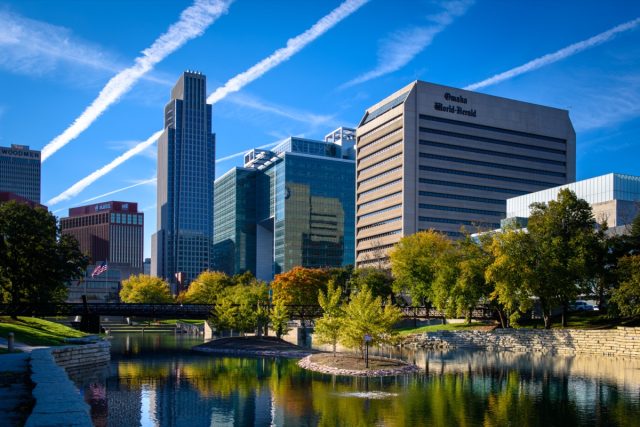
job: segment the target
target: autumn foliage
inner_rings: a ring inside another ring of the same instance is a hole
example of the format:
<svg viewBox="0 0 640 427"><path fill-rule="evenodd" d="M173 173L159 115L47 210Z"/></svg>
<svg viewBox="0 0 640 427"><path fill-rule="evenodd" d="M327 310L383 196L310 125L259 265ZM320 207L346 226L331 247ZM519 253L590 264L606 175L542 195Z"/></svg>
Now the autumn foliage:
<svg viewBox="0 0 640 427"><path fill-rule="evenodd" d="M271 285L273 293L273 303L281 302L287 305L316 305L318 302L318 295L321 290L325 290L329 279L329 274L326 270L296 267L289 271L276 275Z"/></svg>

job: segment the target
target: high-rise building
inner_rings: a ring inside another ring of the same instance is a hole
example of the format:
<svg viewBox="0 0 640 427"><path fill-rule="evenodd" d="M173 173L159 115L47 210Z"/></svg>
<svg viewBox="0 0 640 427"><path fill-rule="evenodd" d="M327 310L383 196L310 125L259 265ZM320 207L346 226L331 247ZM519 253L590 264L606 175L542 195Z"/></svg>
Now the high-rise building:
<svg viewBox="0 0 640 427"><path fill-rule="evenodd" d="M29 146L12 144L11 147L0 147L0 192L9 192L25 198L35 203L40 203L41 183L41 170L40 151L29 149Z"/></svg>
<svg viewBox="0 0 640 427"><path fill-rule="evenodd" d="M68 217L60 219L61 234L68 234L74 236L78 242L80 250L90 258L90 264L82 281L73 281L69 289L68 301L77 302L84 293L90 299L102 301L117 301L120 282L134 274L139 274L143 272L143 248L144 214L138 211L137 203L112 201L84 206L71 208ZM96 277L92 277L92 273L97 265L107 262L107 270Z"/></svg>
<svg viewBox="0 0 640 427"><path fill-rule="evenodd" d="M254 149L245 155L245 168L234 168L215 181L215 236L214 240L215 268L233 274L250 271L262 280L271 280L275 274L287 271L296 266L313 267L333 267L354 264L354 213L355 164L353 157L354 130L344 129L328 135L328 142L291 137L271 150Z"/></svg>
<svg viewBox="0 0 640 427"><path fill-rule="evenodd" d="M367 109L357 129L357 175L356 266L364 266L386 262L388 251L401 237L432 228L457 238L462 226L469 232L498 228L501 219L505 218L507 198L575 181L575 134L567 111L424 82L416 81Z"/></svg>
<svg viewBox="0 0 640 427"><path fill-rule="evenodd" d="M206 103L206 76L196 72L184 72L171 92L171 101L165 106L164 131L158 141L157 192L157 231L152 237L152 274L166 279L175 285L178 276L183 278L183 285L187 284L203 271L209 269L212 263L213 221L213 185L215 177L215 138L211 131L212 110L211 105Z"/></svg>

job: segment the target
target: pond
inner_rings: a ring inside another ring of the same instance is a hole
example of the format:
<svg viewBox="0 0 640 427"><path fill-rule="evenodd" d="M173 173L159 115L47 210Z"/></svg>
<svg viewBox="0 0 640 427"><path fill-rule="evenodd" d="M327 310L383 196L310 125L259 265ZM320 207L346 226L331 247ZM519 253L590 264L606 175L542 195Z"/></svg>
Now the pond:
<svg viewBox="0 0 640 427"><path fill-rule="evenodd" d="M447 352L403 351L399 356L422 367L424 372L418 375L369 379L337 377L304 371L297 366L297 360L266 358L243 358L221 357L191 352L188 348L202 341L173 334L148 333L144 334L114 334L112 342L112 360L108 366L81 373L74 378L91 407L93 423L98 426L316 426L501 426L598 426L640 426L640 362L613 358L532 356L524 354L487 352Z"/></svg>

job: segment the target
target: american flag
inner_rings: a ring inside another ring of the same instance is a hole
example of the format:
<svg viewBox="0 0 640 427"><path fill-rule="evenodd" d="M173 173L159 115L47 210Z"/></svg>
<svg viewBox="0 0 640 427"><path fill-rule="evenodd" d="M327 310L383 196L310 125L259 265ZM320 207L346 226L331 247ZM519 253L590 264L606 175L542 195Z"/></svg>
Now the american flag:
<svg viewBox="0 0 640 427"><path fill-rule="evenodd" d="M91 275L92 278L98 276L108 270L108 266L106 261L101 262L98 266L96 266Z"/></svg>

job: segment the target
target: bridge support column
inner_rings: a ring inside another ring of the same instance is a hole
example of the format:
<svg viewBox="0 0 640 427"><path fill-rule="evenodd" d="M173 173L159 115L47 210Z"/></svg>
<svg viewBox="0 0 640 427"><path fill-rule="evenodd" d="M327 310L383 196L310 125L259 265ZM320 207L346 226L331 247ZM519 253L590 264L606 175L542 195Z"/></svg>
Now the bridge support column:
<svg viewBox="0 0 640 427"><path fill-rule="evenodd" d="M97 334L101 332L100 329L100 316L96 314L83 314L81 317L80 330L87 333Z"/></svg>

